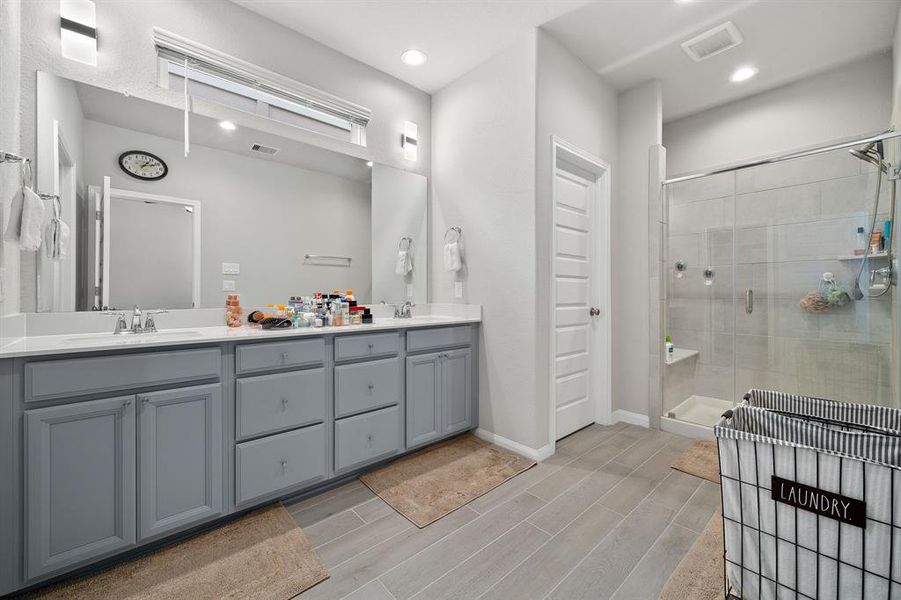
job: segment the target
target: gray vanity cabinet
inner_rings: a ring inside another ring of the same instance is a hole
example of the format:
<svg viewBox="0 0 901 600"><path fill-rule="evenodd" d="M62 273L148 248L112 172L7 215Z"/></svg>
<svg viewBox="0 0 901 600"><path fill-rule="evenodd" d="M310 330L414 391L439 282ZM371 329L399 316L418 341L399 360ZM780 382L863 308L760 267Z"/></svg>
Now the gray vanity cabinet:
<svg viewBox="0 0 901 600"><path fill-rule="evenodd" d="M441 434L442 390L441 377L441 352L407 357L406 370L406 440L408 448L437 439Z"/></svg>
<svg viewBox="0 0 901 600"><path fill-rule="evenodd" d="M472 352L469 347L407 357L407 448L417 446L453 433L465 431L473 426L472 407Z"/></svg>
<svg viewBox="0 0 901 600"><path fill-rule="evenodd" d="M210 384L179 389L139 394L137 398L139 430L138 488L139 510L139 539L144 540L221 514L223 510L222 467L222 418L221 384Z"/></svg>
<svg viewBox="0 0 901 600"><path fill-rule="evenodd" d="M449 434L468 430L473 426L472 411L472 352L470 348L464 348L443 352L442 362L442 393L444 408L444 419L442 427L442 434Z"/></svg>
<svg viewBox="0 0 901 600"><path fill-rule="evenodd" d="M25 411L26 525L26 569L28 578L36 578L132 546L135 542L135 396L124 396Z"/></svg>

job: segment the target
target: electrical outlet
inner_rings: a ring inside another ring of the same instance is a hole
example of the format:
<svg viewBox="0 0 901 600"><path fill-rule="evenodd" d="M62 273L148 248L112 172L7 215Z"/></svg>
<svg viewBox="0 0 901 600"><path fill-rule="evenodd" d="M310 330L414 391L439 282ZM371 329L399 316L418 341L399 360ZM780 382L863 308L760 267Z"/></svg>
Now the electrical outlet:
<svg viewBox="0 0 901 600"><path fill-rule="evenodd" d="M414 291L413 284L409 283L407 284L406 285L406 296L408 299L412 299Z"/></svg>
<svg viewBox="0 0 901 600"><path fill-rule="evenodd" d="M230 263L222 262L222 274L231 275L236 275L240 274L240 263Z"/></svg>
<svg viewBox="0 0 901 600"><path fill-rule="evenodd" d="M463 281L454 281L454 297L458 299L463 298Z"/></svg>
<svg viewBox="0 0 901 600"><path fill-rule="evenodd" d="M222 291L228 292L235 291L236 287L234 280L227 280L223 279L222 282Z"/></svg>

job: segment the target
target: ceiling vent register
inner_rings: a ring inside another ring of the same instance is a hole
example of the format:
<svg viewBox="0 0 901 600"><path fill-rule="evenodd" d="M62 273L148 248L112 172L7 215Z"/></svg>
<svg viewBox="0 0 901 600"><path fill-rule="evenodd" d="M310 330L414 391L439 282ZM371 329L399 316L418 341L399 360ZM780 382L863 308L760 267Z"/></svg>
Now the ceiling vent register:
<svg viewBox="0 0 901 600"><path fill-rule="evenodd" d="M696 62L700 62L740 45L743 41L743 37L735 25L730 21L709 30L689 40L685 41L681 45L686 54Z"/></svg>

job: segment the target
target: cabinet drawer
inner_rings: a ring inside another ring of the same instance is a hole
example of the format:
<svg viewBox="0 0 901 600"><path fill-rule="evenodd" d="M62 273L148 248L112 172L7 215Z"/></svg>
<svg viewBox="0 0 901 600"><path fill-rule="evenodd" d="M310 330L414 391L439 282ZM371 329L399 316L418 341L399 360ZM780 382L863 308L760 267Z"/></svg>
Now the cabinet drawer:
<svg viewBox="0 0 901 600"><path fill-rule="evenodd" d="M400 345L400 338L397 332L392 333L359 335L347 336L337 336L335 343L335 360L339 361L363 358L397 355Z"/></svg>
<svg viewBox="0 0 901 600"><path fill-rule="evenodd" d="M411 352L447 347L469 345L471 342L471 328L467 325L459 326L436 328L430 329L412 330L407 332L407 350Z"/></svg>
<svg viewBox="0 0 901 600"><path fill-rule="evenodd" d="M291 367L297 367L323 364L325 356L325 346L323 337L314 339L296 340L280 342L240 345L236 349L236 373L240 374L271 369Z"/></svg>
<svg viewBox="0 0 901 600"><path fill-rule="evenodd" d="M400 418L399 407L395 406L373 412L341 419L335 422L335 470L339 471L362 465L394 454L400 447Z"/></svg>
<svg viewBox="0 0 901 600"><path fill-rule="evenodd" d="M322 367L308 370L265 375L240 379L236 380L236 437L240 439L320 422L325 419L326 407L326 384L325 371Z"/></svg>
<svg viewBox="0 0 901 600"><path fill-rule="evenodd" d="M398 403L401 397L400 376L400 358L393 358L368 362L335 366L335 416L341 417Z"/></svg>
<svg viewBox="0 0 901 600"><path fill-rule="evenodd" d="M326 474L326 453L324 424L318 424L302 429L279 434L260 439L242 443L236 445L236 503L241 504L262 496L324 478Z"/></svg>
<svg viewBox="0 0 901 600"><path fill-rule="evenodd" d="M25 365L25 402L75 397L95 393L105 393L154 385L175 384L194 380L219 379L221 370L221 354L218 347L189 350L168 351L111 356L31 362Z"/></svg>

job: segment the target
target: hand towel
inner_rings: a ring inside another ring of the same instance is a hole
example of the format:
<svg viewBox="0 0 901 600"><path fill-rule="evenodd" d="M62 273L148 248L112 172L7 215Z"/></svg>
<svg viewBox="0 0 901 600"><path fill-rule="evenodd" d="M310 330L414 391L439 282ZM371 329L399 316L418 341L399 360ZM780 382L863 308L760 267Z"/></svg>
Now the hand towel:
<svg viewBox="0 0 901 600"><path fill-rule="evenodd" d="M444 249L444 267L446 271L456 272L462 268L462 260L459 243L455 241L445 244Z"/></svg>
<svg viewBox="0 0 901 600"><path fill-rule="evenodd" d="M27 187L23 187L21 192L14 199L9 224L5 235L7 240L18 243L20 249L28 251L37 251L41 245L41 231L45 209L43 201L34 191Z"/></svg>
<svg viewBox="0 0 901 600"><path fill-rule="evenodd" d="M408 250L399 250L396 262L395 273L400 276L404 276L413 271L412 257Z"/></svg>
<svg viewBox="0 0 901 600"><path fill-rule="evenodd" d="M65 222L61 221L59 223L59 232L56 244L56 260L62 260L66 258L68 254L68 247L70 235L70 228Z"/></svg>
<svg viewBox="0 0 901 600"><path fill-rule="evenodd" d="M43 242L45 253L48 259L55 261L60 261L66 258L67 254L70 231L69 226L64 222L57 218L52 218L44 229Z"/></svg>
<svg viewBox="0 0 901 600"><path fill-rule="evenodd" d="M24 198L24 186L17 189L15 194L11 200L6 215L4 215L5 220L4 238L7 242L19 244L19 229L21 221L22 209Z"/></svg>

